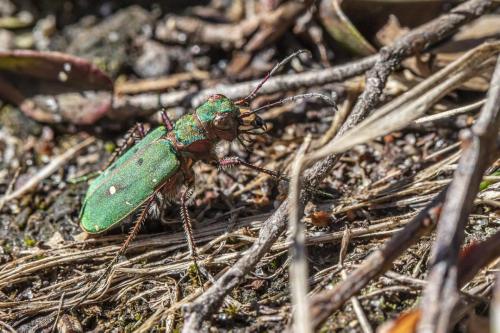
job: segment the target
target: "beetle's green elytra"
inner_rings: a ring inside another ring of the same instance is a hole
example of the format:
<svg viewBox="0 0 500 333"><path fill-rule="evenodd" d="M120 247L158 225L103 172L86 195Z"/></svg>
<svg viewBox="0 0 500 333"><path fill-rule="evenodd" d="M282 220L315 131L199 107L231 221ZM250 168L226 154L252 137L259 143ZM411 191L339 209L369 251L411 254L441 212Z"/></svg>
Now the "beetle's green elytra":
<svg viewBox="0 0 500 333"><path fill-rule="evenodd" d="M81 220L81 226L87 233L98 233L108 230L119 223L142 205L166 179L176 173L181 163L177 158L176 153L170 140L156 139L139 149L131 156L118 160L119 167L102 175L93 182L92 190L86 195Z"/></svg>

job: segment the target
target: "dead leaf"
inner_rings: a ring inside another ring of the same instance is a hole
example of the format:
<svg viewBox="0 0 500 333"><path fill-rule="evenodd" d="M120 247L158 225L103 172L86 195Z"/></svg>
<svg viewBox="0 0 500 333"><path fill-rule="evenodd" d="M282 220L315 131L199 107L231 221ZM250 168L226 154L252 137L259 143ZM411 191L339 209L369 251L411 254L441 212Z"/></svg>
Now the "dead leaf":
<svg viewBox="0 0 500 333"><path fill-rule="evenodd" d="M331 224L332 222L332 218L330 213L325 211L317 211L315 212L314 212L309 216L312 224L318 227L325 227Z"/></svg>
<svg viewBox="0 0 500 333"><path fill-rule="evenodd" d="M380 326L377 332L380 333L411 333L416 332L417 325L420 319L421 314L419 310L410 310L412 311L402 313L399 317L393 320L387 322Z"/></svg>
<svg viewBox="0 0 500 333"><path fill-rule="evenodd" d="M366 56L376 53L375 49L363 36L352 23L342 10L341 5L342 1L336 0L326 0L321 2L319 13L320 20L322 24L333 39L346 49L357 55Z"/></svg>
<svg viewBox="0 0 500 333"><path fill-rule="evenodd" d="M53 123L67 122L75 124L92 124L104 115L111 107L112 93L112 82L110 78L87 60L58 52L44 52L24 50L16 50L0 52L0 98L19 106L26 115L40 122Z"/></svg>

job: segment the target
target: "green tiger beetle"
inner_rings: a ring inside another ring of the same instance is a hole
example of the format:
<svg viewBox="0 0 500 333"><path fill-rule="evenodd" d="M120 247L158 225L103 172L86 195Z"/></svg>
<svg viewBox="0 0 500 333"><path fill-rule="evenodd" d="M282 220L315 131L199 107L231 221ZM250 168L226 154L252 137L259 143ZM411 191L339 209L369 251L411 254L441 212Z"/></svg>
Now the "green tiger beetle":
<svg viewBox="0 0 500 333"><path fill-rule="evenodd" d="M248 96L235 102L221 94L212 95L191 114L184 115L173 124L164 112L162 112L162 125L147 134L141 124L136 124L127 134L122 144L117 148L104 168L90 184L83 202L80 214L80 227L89 234L101 234L121 224L134 213L139 212L127 238L104 272L85 293L75 306L81 304L86 298L109 273L139 231L141 225L155 210L155 206L162 198L175 196L184 184L184 189L180 195L180 212L190 254L198 275L197 253L192 233L192 224L188 209L188 203L194 184L193 164L198 161L215 162L221 168L240 165L265 173L280 180L290 181L287 177L275 171L262 168L249 163L238 157L227 157L220 159L215 155L215 147L221 141L232 141L237 140L245 147L244 140L249 141L248 137L242 136L263 134L266 130L265 122L255 113L261 110L296 99L303 98L318 97L328 101L331 105L335 105L328 96L314 93L293 96L247 112L242 110L256 95L258 91L277 69L304 51L300 50L289 56L274 67Z"/></svg>

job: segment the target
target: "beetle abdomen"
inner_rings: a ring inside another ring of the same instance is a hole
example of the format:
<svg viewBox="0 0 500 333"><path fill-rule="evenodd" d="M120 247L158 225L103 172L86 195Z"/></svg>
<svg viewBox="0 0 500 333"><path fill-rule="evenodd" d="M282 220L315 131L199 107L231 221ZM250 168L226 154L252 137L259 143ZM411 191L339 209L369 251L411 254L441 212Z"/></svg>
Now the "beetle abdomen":
<svg viewBox="0 0 500 333"><path fill-rule="evenodd" d="M92 182L85 198L81 214L81 226L87 233L99 233L107 230L118 224L137 209L163 184L176 174L179 168L180 162L177 157L177 153L170 141L162 138L161 131L155 130L111 165L104 173Z"/></svg>

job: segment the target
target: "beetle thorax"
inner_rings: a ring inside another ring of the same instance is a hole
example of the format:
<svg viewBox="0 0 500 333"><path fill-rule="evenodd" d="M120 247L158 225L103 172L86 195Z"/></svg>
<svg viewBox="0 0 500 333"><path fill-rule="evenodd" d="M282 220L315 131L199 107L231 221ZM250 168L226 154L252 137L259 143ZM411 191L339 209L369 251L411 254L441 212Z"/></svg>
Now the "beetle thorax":
<svg viewBox="0 0 500 333"><path fill-rule="evenodd" d="M231 141L237 138L238 130L238 126L239 108L228 98L222 95L212 95L207 101L197 108L193 114L186 115L177 120L174 126L174 133L176 144L176 148L181 152L190 154L196 159L204 159L213 152L214 147L221 140Z"/></svg>
<svg viewBox="0 0 500 333"><path fill-rule="evenodd" d="M197 118L195 114L189 114L178 119L174 125L173 134L176 150L182 153L190 154L194 159L205 158L212 150L213 145L219 141L215 138L210 138L207 132Z"/></svg>

